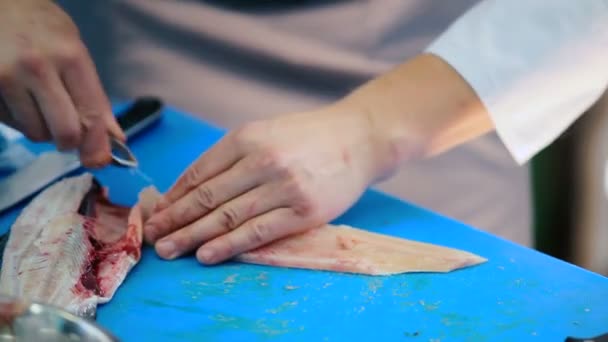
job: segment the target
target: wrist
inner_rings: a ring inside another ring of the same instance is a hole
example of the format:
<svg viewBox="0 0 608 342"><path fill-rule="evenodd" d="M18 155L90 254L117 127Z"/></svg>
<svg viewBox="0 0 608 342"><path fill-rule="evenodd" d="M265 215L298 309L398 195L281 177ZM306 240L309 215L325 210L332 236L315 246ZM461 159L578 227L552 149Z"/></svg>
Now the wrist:
<svg viewBox="0 0 608 342"><path fill-rule="evenodd" d="M393 174L399 166L406 162L439 154L457 145L489 131L493 128L489 115L473 90L457 71L441 59L433 55L421 55L362 85L336 104L345 112L350 112L365 119L368 123L370 142L374 147L375 159L378 164L375 181L382 180Z"/></svg>
<svg viewBox="0 0 608 342"><path fill-rule="evenodd" d="M392 175L402 161L411 158L420 153L420 149L414 139L407 139L396 130L391 129L390 122L382 120L364 102L352 101L344 99L321 109L317 114L325 119L330 118L328 122L332 123L339 139L337 144L341 146L344 154L348 155L350 160L352 169L361 174L364 182L368 185L374 184Z"/></svg>

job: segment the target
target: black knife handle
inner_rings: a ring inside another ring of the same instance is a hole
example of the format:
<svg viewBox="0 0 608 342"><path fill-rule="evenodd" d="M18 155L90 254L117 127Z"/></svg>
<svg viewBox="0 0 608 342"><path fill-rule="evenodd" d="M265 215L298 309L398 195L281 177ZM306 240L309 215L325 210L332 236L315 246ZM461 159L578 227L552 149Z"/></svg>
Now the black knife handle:
<svg viewBox="0 0 608 342"><path fill-rule="evenodd" d="M118 123L123 130L128 140L143 130L158 122L161 117L163 106L163 102L158 97L152 96L142 96L144 97L139 97L125 109L116 114Z"/></svg>
<svg viewBox="0 0 608 342"><path fill-rule="evenodd" d="M602 335L594 337L588 338L579 338L569 337L564 341L567 342L608 342L608 333Z"/></svg>

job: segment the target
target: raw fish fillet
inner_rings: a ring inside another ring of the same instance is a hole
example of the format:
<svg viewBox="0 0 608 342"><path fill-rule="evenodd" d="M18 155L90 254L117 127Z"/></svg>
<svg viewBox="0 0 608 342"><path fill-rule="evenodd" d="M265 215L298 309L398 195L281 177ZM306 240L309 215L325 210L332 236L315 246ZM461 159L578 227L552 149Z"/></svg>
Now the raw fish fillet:
<svg viewBox="0 0 608 342"><path fill-rule="evenodd" d="M284 238L261 247L255 250L237 255L234 260L247 263L297 268L375 275L387 275L411 272L446 272L483 263L488 259L461 250L379 234L348 226L328 224L318 228ZM145 198L147 208L152 206L160 195L155 190L149 188L142 192L142 204Z"/></svg>
<svg viewBox="0 0 608 342"><path fill-rule="evenodd" d="M12 227L9 239L4 253L0 278L0 293L54 305L80 316L94 317L98 303L109 302L129 272L140 259L142 240L142 210L138 204L131 209L109 203L106 190L100 186L90 173L86 173L79 176L69 177L55 183L39 194L21 213Z"/></svg>
<svg viewBox="0 0 608 342"><path fill-rule="evenodd" d="M448 272L458 269L483 263L486 259L470 253L450 248L379 234L344 225L328 225L288 237L237 256L236 260L248 263L298 268L322 270L371 275L389 275L410 272Z"/></svg>

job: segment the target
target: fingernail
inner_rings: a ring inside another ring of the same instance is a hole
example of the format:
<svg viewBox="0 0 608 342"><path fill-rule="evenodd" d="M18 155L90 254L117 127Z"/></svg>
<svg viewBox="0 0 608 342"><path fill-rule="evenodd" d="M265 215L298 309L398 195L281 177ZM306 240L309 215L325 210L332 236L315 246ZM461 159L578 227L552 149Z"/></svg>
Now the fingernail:
<svg viewBox="0 0 608 342"><path fill-rule="evenodd" d="M211 263L214 255L213 251L209 249L202 249L199 256L199 261L203 263Z"/></svg>
<svg viewBox="0 0 608 342"><path fill-rule="evenodd" d="M176 247L174 242L170 240L164 240L159 242L158 242L156 246L157 252L159 255L163 256L167 259L172 259L176 257L177 255Z"/></svg>

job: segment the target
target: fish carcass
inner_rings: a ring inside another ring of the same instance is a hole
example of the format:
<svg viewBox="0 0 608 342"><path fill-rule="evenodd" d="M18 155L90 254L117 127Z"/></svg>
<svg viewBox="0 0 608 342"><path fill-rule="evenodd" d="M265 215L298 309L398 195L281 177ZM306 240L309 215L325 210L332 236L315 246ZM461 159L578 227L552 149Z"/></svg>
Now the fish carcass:
<svg viewBox="0 0 608 342"><path fill-rule="evenodd" d="M10 236L4 251L0 279L0 293L57 306L77 315L90 317L95 315L97 305L109 301L130 271L140 259L142 242L142 209L138 204L131 208L110 203L107 190L100 185L89 172L81 175L65 178L52 185L35 197L29 205L25 207L11 228Z"/></svg>

